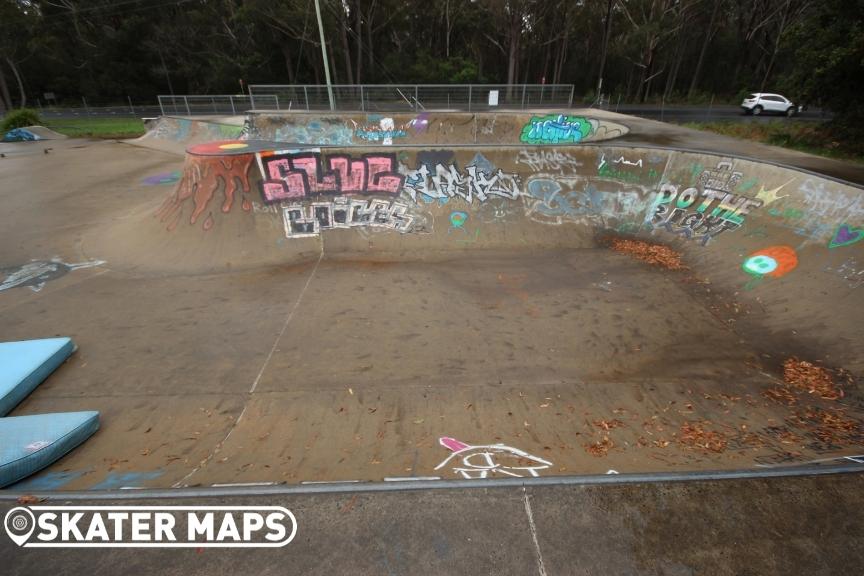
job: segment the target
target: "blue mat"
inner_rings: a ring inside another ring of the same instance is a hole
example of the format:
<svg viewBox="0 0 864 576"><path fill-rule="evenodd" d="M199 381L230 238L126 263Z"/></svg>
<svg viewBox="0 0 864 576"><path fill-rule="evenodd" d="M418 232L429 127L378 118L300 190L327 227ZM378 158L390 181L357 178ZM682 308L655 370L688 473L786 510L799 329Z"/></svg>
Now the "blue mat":
<svg viewBox="0 0 864 576"><path fill-rule="evenodd" d="M24 478L44 468L60 458L90 437L99 427L99 412L87 411L0 418L0 487L6 486Z"/></svg>
<svg viewBox="0 0 864 576"><path fill-rule="evenodd" d="M75 346L69 337L0 343L0 416L6 415L29 394L52 372L74 352Z"/></svg>

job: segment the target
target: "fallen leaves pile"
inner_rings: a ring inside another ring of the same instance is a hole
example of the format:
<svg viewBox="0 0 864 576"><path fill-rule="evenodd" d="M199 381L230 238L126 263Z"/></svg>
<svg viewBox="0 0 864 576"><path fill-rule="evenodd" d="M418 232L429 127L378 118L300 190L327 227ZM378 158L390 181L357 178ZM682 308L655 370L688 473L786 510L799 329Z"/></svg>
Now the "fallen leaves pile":
<svg viewBox="0 0 864 576"><path fill-rule="evenodd" d="M607 455L610 449L614 447L614 442L607 437L604 437L603 439L597 442L585 445L585 450L594 457L603 457Z"/></svg>
<svg viewBox="0 0 864 576"><path fill-rule="evenodd" d="M784 363L784 380L788 386L816 395L827 400L836 400L843 397L843 390L836 385L830 371L812 363L794 358L789 358Z"/></svg>
<svg viewBox="0 0 864 576"><path fill-rule="evenodd" d="M784 403L790 406L798 404L798 398L787 388L783 386L776 386L778 387L769 388L761 393L764 397L779 403Z"/></svg>
<svg viewBox="0 0 864 576"><path fill-rule="evenodd" d="M855 420L847 417L838 410L829 411L816 408L809 408L805 411L798 412L789 419L790 423L809 430L820 442L833 446L842 446L861 442L862 431L859 423Z"/></svg>
<svg viewBox="0 0 864 576"><path fill-rule="evenodd" d="M686 268L681 261L681 254L669 247L637 240L633 240L617 238L611 239L611 248L616 251L628 254L642 261L668 269L673 270L681 270Z"/></svg>
<svg viewBox="0 0 864 576"><path fill-rule="evenodd" d="M725 451L728 443L727 438L722 434L718 432L705 429L702 423L685 421L681 426L678 438L678 443L684 447L695 448L710 452L714 452L719 453Z"/></svg>

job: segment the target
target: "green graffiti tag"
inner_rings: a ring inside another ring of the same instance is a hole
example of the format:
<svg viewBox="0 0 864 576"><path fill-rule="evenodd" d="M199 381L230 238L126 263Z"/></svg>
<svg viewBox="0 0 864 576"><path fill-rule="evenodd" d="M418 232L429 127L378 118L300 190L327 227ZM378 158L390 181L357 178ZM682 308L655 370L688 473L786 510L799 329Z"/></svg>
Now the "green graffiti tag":
<svg viewBox="0 0 864 576"><path fill-rule="evenodd" d="M590 135L593 129L591 123L583 117L550 114L542 116L535 116L523 127L520 137L521 142L531 144L546 144L577 143Z"/></svg>

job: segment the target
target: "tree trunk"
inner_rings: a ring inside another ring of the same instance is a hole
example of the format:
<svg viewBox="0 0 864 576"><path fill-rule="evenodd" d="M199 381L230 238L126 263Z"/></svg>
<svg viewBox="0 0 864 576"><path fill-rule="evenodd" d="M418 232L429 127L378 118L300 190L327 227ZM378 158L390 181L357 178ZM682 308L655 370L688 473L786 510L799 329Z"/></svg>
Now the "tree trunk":
<svg viewBox="0 0 864 576"><path fill-rule="evenodd" d="M761 84L760 91L764 91L773 69L775 61L785 29L788 13L790 6L790 0L786 0L786 4L782 16L779 29L776 34L776 38L766 71Z"/></svg>
<svg viewBox="0 0 864 576"><path fill-rule="evenodd" d="M445 55L448 60L450 56L450 44L451 24L450 19L449 0L446 0L445 7L445 18L446 22L445 27L446 34L445 43Z"/></svg>
<svg viewBox="0 0 864 576"><path fill-rule="evenodd" d="M613 0L608 0L605 20L604 33L601 53L601 57L596 91L598 96L602 88L603 77L607 57L609 36L611 29L611 15Z"/></svg>
<svg viewBox="0 0 864 576"><path fill-rule="evenodd" d="M27 100L25 91L22 79L19 73L17 68L14 63L11 59L7 57L6 60L12 70L17 82L19 90L20 98L20 108L25 108Z"/></svg>
<svg viewBox="0 0 864 576"><path fill-rule="evenodd" d="M354 84L354 80L351 63L351 57L348 40L346 15L341 2L337 7L339 14L340 34L346 74L347 84Z"/></svg>
<svg viewBox="0 0 864 576"><path fill-rule="evenodd" d="M288 79L288 84L294 84L294 73L292 64L290 47L288 45L287 41L285 42L280 42L284 61L287 73Z"/></svg>
<svg viewBox="0 0 864 576"><path fill-rule="evenodd" d="M507 77L508 90L507 95L508 99L512 99L512 85L516 82L517 74L517 63L519 55L519 47L521 32L521 15L518 11L514 10L510 17L509 32L508 72Z"/></svg>
<svg viewBox="0 0 864 576"><path fill-rule="evenodd" d="M362 56L362 39L363 35L362 22L362 16L359 5L359 0L354 3L355 21L354 29L355 33L355 56L356 60L355 69L355 76L357 84L362 84L362 65L363 61Z"/></svg>
<svg viewBox="0 0 864 576"><path fill-rule="evenodd" d="M374 10L374 2L365 18L366 22L367 50L367 63L370 71L374 69L373 32L373 21L372 14Z"/></svg>
<svg viewBox="0 0 864 576"><path fill-rule="evenodd" d="M0 106L1 104L4 112L12 109L12 102L11 97L6 80L5 75L3 71L2 66L0 66Z"/></svg>
<svg viewBox="0 0 864 576"><path fill-rule="evenodd" d="M715 0L709 25L705 35L695 69L688 92L688 99L692 98L697 88L706 52L714 33L714 26L719 9L722 0Z"/></svg>

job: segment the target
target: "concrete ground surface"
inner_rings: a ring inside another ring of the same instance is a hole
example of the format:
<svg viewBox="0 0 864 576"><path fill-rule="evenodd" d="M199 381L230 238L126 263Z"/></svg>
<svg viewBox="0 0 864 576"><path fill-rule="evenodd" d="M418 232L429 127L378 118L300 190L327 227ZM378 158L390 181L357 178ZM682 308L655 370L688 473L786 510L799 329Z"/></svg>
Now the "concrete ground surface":
<svg viewBox="0 0 864 576"><path fill-rule="evenodd" d="M22 549L0 537L5 575L150 573L173 574L411 574L448 575L465 574L657 576L713 576L858 575L864 562L864 526L858 513L864 503L864 475L854 473L829 476L574 486L542 486L364 492L360 491L329 494L234 496L171 499L174 505L256 505L285 506L297 519L297 536L285 547L273 549ZM49 499L41 504L153 505L159 502L142 498L71 500ZM0 515L16 505L14 501L0 501Z"/></svg>
<svg viewBox="0 0 864 576"><path fill-rule="evenodd" d="M146 571L158 565L171 572L405 573L672 574L852 574L861 558L860 475L588 486L542 486L364 492L359 482L444 481L478 474L477 458L492 452L506 470L543 477L773 468L818 462L828 465L862 453L864 404L855 376L862 374L860 313L849 278L805 273L800 284L768 283L765 302L750 292L746 308L738 306L742 257L767 241L742 235L736 248L721 256L735 262L713 285L692 272L649 267L574 226L558 234L585 235L585 242L465 250L384 260L371 253L325 252L322 238L285 239L278 220L248 208L217 212L214 233L201 243L208 221L167 234L153 215L184 173L183 157L166 148L73 139L1 146L0 173L0 341L64 335L72 337L80 349L17 408L12 415L99 409L103 429L46 470L13 486L4 495L49 494L55 503L63 490L173 489L245 484L301 486L305 483L358 482L356 492L229 496L171 499L171 503L284 505L295 512L300 528L296 542L277 552L261 551L9 552L10 542L0 538L0 550L14 556L13 573ZM629 126L621 145L671 146L759 157L862 183L862 167L598 111ZM851 371L844 398L802 397L789 405L765 397L782 383L782 361L795 355ZM254 239L277 239L264 249L278 255L291 241L292 260L249 265L254 245L233 216L255 217ZM374 249L388 242L361 230L329 230L331 246L357 237ZM842 256L797 240L803 268ZM808 428L816 417L845 428L842 445L824 437L825 428ZM37 272L14 284L8 272L30 263ZM693 260L707 270L722 257L710 254ZM456 244L449 223L435 237ZM842 244L861 231L845 225ZM770 239L791 243L792 230Z"/></svg>

